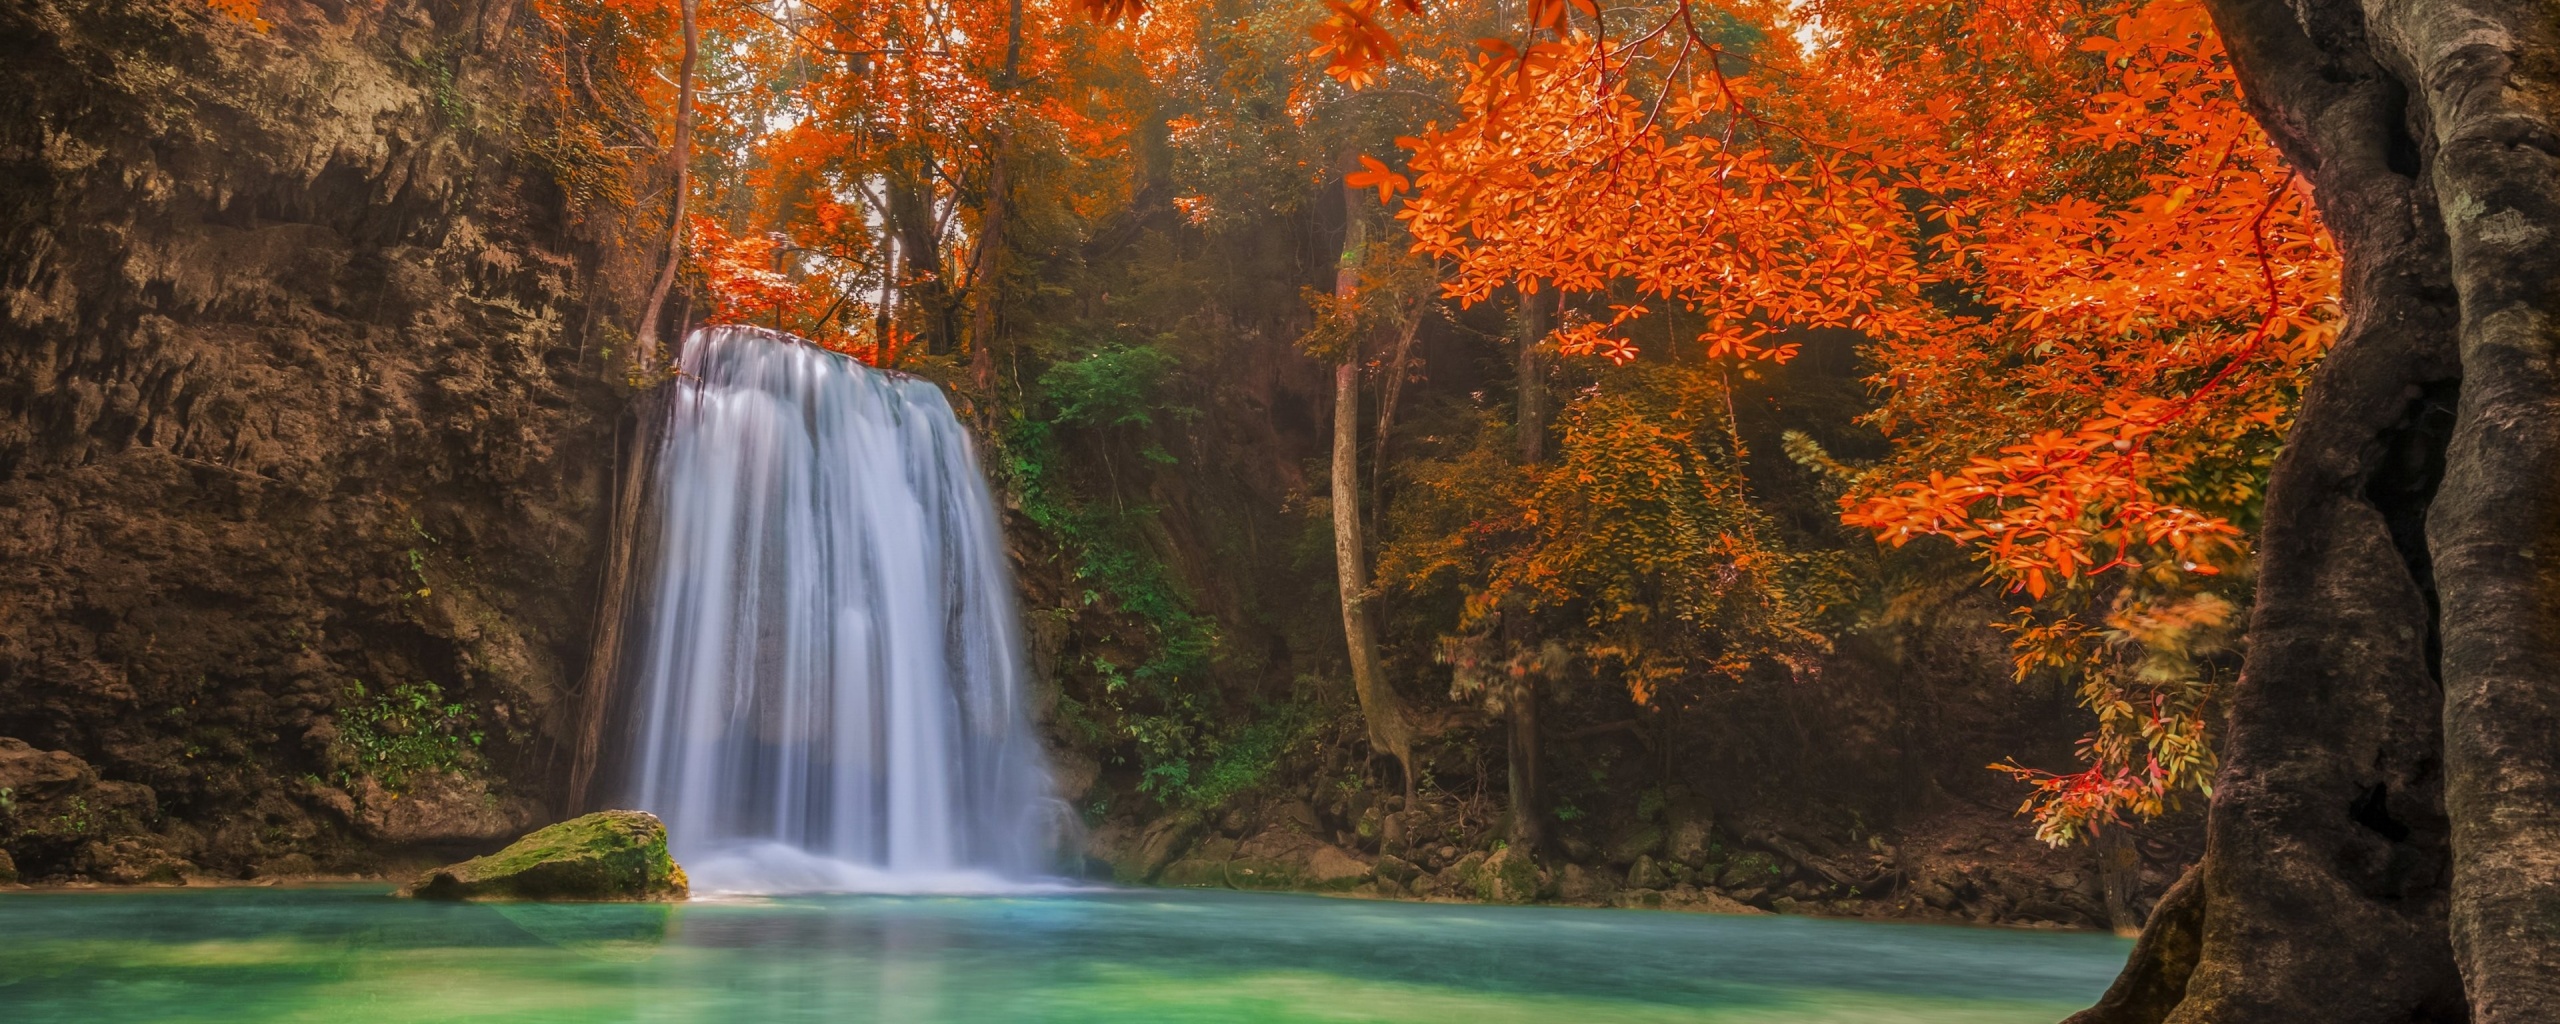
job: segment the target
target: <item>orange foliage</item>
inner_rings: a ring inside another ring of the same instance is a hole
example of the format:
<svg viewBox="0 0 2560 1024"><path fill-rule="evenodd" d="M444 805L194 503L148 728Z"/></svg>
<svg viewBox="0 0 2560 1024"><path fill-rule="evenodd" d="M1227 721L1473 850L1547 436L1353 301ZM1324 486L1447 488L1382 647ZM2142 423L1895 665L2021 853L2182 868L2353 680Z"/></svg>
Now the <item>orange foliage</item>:
<svg viewBox="0 0 2560 1024"><path fill-rule="evenodd" d="M1898 441L1894 458L1867 471L1843 500L1843 520L1895 546L1936 535L1973 551L1992 581L2030 601L2016 625L2020 671L2062 667L2114 680L2083 695L2101 719L2081 774L2027 777L2048 839L2064 840L2125 810L2155 814L2175 788L2203 788L2212 757L2202 737L2207 668L2180 680L2136 680L2105 667L2103 629L2072 626L2107 592L2141 612L2187 601L2241 554L2237 524L2307 370L2335 335L2336 262L2307 197L2241 107L2228 65L2197 0L2118 0L2060 5L2009 0L1824 0L1676 5L1630 38L1601 40L1587 6L1539 0L1524 45L1488 39L1469 68L1458 121L1403 140L1414 191L1399 213L1422 250L1451 261L1450 296L1480 302L1506 286L1563 292L1566 308L1608 307L1551 336L1560 351L1624 361L1637 355L1626 329L1656 308L1677 306L1710 361L1787 360L1790 331L1833 326L1863 333L1883 401L1871 420ZM1344 33L1382 31L1370 19L1320 30L1336 79L1358 86L1394 51L1381 43L1345 44ZM1401 181L1381 162L1360 181L1392 199ZM2148 701L2149 717L2117 713Z"/></svg>

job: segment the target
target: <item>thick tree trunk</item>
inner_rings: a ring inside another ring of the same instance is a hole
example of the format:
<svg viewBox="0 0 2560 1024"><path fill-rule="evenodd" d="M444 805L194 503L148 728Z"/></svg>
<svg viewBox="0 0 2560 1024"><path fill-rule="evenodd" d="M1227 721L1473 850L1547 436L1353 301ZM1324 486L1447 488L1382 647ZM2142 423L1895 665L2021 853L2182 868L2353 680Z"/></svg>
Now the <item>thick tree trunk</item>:
<svg viewBox="0 0 2560 1024"><path fill-rule="evenodd" d="M698 0L680 0L682 46L675 118L669 153L672 175L672 207L664 262L648 296L636 334L634 364L644 374L655 370L661 342L659 322L682 260L687 216L695 73L699 49Z"/></svg>
<svg viewBox="0 0 2560 1024"><path fill-rule="evenodd" d="M1377 640L1358 489L1359 361L1356 340L1335 369L1330 505L1334 532L1339 596L1354 687L1372 749L1393 755L1402 773L1408 810L1413 806L1418 790L1412 761L1410 728L1398 698L1386 679ZM1346 234L1336 278L1335 295L1347 304L1357 295L1357 271L1367 231L1359 206L1360 191L1345 184Z"/></svg>
<svg viewBox="0 0 2560 1024"><path fill-rule="evenodd" d="M2251 643L2234 702L2204 862L2153 915L2131 965L2085 1023L2560 1021L2560 604L2560 578L2544 567L2560 548L2560 392L2552 315L2560 309L2560 128L2553 111L2560 11L2550 0L2213 0L2213 11L2257 116L2309 181L2344 262L2347 328L2310 389L2270 481Z"/></svg>
<svg viewBox="0 0 2560 1024"><path fill-rule="evenodd" d="M2377 5L2376 28L2429 114L2432 184L2441 200L2454 286L2461 298L2460 355L2464 380L2442 486L2427 522L2442 595L2446 808L2453 825L2452 941L2476 1023L2499 1024L2560 1021L2560 361L2560 176L2560 2L2406 1Z"/></svg>

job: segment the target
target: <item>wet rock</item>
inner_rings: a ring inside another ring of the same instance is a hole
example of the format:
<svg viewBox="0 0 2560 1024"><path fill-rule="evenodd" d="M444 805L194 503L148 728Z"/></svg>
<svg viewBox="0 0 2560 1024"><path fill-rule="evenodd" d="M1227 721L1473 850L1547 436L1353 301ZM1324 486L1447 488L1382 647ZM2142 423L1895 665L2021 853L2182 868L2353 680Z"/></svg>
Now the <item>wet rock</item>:
<svg viewBox="0 0 2560 1024"><path fill-rule="evenodd" d="M1306 835L1271 829L1238 845L1234 857L1226 863L1226 884L1237 888L1324 891L1350 891L1374 877L1369 864L1338 847Z"/></svg>
<svg viewBox="0 0 2560 1024"><path fill-rule="evenodd" d="M1069 748L1063 748L1050 751L1053 781L1057 795L1072 807L1083 805L1099 778L1101 769L1100 761L1089 753Z"/></svg>
<svg viewBox="0 0 2560 1024"><path fill-rule="evenodd" d="M2014 910L2015 916L2032 921L2052 922L2057 924L2094 926L2098 923L2095 917L2082 909L2077 909L2059 900L2048 898L2030 898L2018 903Z"/></svg>
<svg viewBox="0 0 2560 1024"><path fill-rule="evenodd" d="M1732 898L1728 895L1711 890L1700 890L1690 897L1682 909L1713 913L1753 915L1769 912Z"/></svg>
<svg viewBox="0 0 2560 1024"><path fill-rule="evenodd" d="M1227 887L1227 862L1223 859L1187 857L1164 867L1155 879L1155 884L1170 887L1215 888Z"/></svg>
<svg viewBox="0 0 2560 1024"><path fill-rule="evenodd" d="M636 811L608 811L587 815L541 829L488 856L429 871L398 892L400 896L446 900L677 901L689 896L689 883L668 852L665 827L654 815Z"/></svg>
<svg viewBox="0 0 2560 1024"><path fill-rule="evenodd" d="M13 871L32 877L76 875L107 883L172 882L197 870L185 857L184 843L149 834L159 816L155 792L146 785L102 779L87 762L67 752L39 750L20 740L0 736L0 836L12 857Z"/></svg>
<svg viewBox="0 0 2560 1024"><path fill-rule="evenodd" d="M1676 816L1665 837L1665 854L1668 859L1692 867L1702 867L1707 864L1712 836L1712 822L1703 816Z"/></svg>
<svg viewBox="0 0 2560 1024"><path fill-rule="evenodd" d="M1444 868L1436 875L1442 889L1472 896L1477 884L1477 878L1488 855L1481 851L1470 851Z"/></svg>
<svg viewBox="0 0 2560 1024"><path fill-rule="evenodd" d="M1650 856L1639 856L1629 870L1625 886L1630 889L1657 890L1670 888L1671 881L1658 863Z"/></svg>
<svg viewBox="0 0 2560 1024"><path fill-rule="evenodd" d="M1764 887L1782 883L1787 875L1786 869L1776 857L1759 851L1748 851L1736 855L1728 860L1724 869L1716 880L1718 886L1729 890L1747 887Z"/></svg>
<svg viewBox="0 0 2560 1024"><path fill-rule="evenodd" d="M1583 864L1591 863L1598 858L1599 852L1591 843L1577 836L1568 836L1560 839L1559 846L1567 861L1572 863Z"/></svg>
<svg viewBox="0 0 2560 1024"><path fill-rule="evenodd" d="M1174 814L1158 820L1148 826L1127 858L1116 866L1116 870L1123 880L1132 883L1144 883L1155 879L1165 867L1183 856L1189 849L1203 827L1196 815Z"/></svg>
<svg viewBox="0 0 2560 1024"><path fill-rule="evenodd" d="M1376 859L1375 872L1380 878L1393 880L1398 883L1407 883L1422 873L1419 867L1404 859L1392 854L1383 854Z"/></svg>
<svg viewBox="0 0 2560 1024"><path fill-rule="evenodd" d="M1386 851L1404 851L1408 845L1407 815L1402 812L1391 812L1383 815L1379 824L1380 848Z"/></svg>
<svg viewBox="0 0 2560 1024"><path fill-rule="evenodd" d="M85 762L68 752L38 750L22 740L0 736L0 788L10 791L13 804L27 805L48 801L94 784L97 777Z"/></svg>
<svg viewBox="0 0 2560 1024"><path fill-rule="evenodd" d="M1644 825L1619 833L1610 840L1606 847L1607 857L1611 863L1634 863L1637 859L1661 852L1665 833L1659 827Z"/></svg>
<svg viewBox="0 0 2560 1024"><path fill-rule="evenodd" d="M120 885L157 884L179 884L196 871L193 864L168 850L157 837L135 835L91 842L84 845L73 861L73 871L97 882Z"/></svg>
<svg viewBox="0 0 2560 1024"><path fill-rule="evenodd" d="M1563 868L1558 881L1558 894L1561 899L1574 902L1607 901L1619 888L1607 874L1576 864L1568 864Z"/></svg>
<svg viewBox="0 0 2560 1024"><path fill-rule="evenodd" d="M253 878L286 878L308 876L318 873L317 865L311 857L300 853L288 853L253 865L251 871Z"/></svg>
<svg viewBox="0 0 2560 1024"><path fill-rule="evenodd" d="M1287 827L1293 827L1306 834L1313 835L1323 832L1321 821L1315 808L1308 801L1296 800L1280 805L1275 822Z"/></svg>
<svg viewBox="0 0 2560 1024"><path fill-rule="evenodd" d="M1912 881L1908 891L1929 906L1942 910L1953 910L1959 902L1957 893L1949 886L1935 878L1925 877Z"/></svg>
<svg viewBox="0 0 2560 1024"><path fill-rule="evenodd" d="M1525 846L1512 845L1495 852L1484 861L1476 877L1477 897L1485 902L1494 903L1521 904L1536 901L1540 888L1538 872L1533 858Z"/></svg>
<svg viewBox="0 0 2560 1024"><path fill-rule="evenodd" d="M1618 892L1615 899L1616 905L1623 908L1640 909L1661 909L1665 904L1664 893L1655 889L1631 889Z"/></svg>

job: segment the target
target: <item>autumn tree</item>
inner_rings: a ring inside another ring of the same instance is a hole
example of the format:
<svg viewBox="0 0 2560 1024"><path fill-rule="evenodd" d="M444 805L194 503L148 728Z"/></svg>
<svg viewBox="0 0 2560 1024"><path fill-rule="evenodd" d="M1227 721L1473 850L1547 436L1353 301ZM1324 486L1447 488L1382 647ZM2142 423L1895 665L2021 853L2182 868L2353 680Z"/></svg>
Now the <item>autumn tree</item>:
<svg viewBox="0 0 2560 1024"><path fill-rule="evenodd" d="M2156 911L2125 979L2083 1020L2524 1020L2548 1017L2556 997L2547 921L2560 891L2547 851L2560 844L2560 770L2537 752L2555 725L2547 602L2532 565L2551 523L2554 385L2547 359L2555 179L2549 104L2539 102L2552 12L2541 4L2296 5L2227 0L2213 8L2230 61L2182 3L2106 9L2081 50L2104 58L2081 144L2166 165L2093 190L2013 189L1930 156L2001 138L1998 126L1929 148L1911 130L1973 127L1924 98L1974 95L1941 80L1906 94L1861 50L1803 48L1833 58L1795 64L1781 46L1750 51L1745 84L1686 4L1647 39L1678 31L1679 63L1703 50L1710 86L1618 100L1616 52L1564 32L1561 4L1537 24L1565 38L1489 60L1487 94L1521 98L1417 149L1424 193L1455 193L1451 249L1522 253L1479 285L1540 270L1593 287L1626 276L1659 298L1710 298L1728 313L1706 340L1727 355L1759 356L1757 333L1785 322L1846 322L1893 348L1944 336L1965 353L2075 351L2102 357L2070 367L2103 409L1850 508L1863 526L1943 534L1985 551L1995 577L2035 597L2094 573L2195 572L2237 533L2226 518L2167 498L2238 424L2292 422L2265 497L2251 646L2234 692L2205 862ZM1545 177L1579 180L1660 159L1688 161L1706 209L1652 244L1620 222L1577 236L1574 214L1607 220L1608 204L1539 206ZM1862 13L1880 30L1936 14L1975 38L2024 30L2029 57L2068 62L2034 5L1834 4L1806 31L1858 37ZM2117 136L2113 119L2228 110L2233 69L2255 114L2310 189L2340 256L2333 265L2301 196L2247 133ZM2094 784L2137 793L2155 786L2176 751L2146 722L2147 769L2122 787L2100 735ZM1535 144L1477 144L1522 122L1578 93L1596 96ZM2023 155L2031 172L2076 169L2030 136L1981 156ZM2334 344L2297 406L2283 383ZM1508 90L1582 66L1586 87ZM1603 331L1568 339L1576 347L1617 355L1629 346ZM1563 217L1535 232L1509 230L1522 205ZM1881 102L1795 106L1825 86ZM1449 154L1492 161L1438 182ZM2199 226L2175 216L2201 199L2217 207ZM1887 200L1918 199L1922 218L1893 217ZM2343 334L2322 307L2332 293L2342 302ZM1745 261L1718 252L1776 243Z"/></svg>

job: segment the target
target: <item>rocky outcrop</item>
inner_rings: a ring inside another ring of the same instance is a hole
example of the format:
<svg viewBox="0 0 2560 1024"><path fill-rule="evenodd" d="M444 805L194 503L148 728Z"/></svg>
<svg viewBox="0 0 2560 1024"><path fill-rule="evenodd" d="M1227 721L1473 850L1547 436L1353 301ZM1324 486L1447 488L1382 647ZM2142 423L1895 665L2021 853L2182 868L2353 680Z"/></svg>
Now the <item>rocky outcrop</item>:
<svg viewBox="0 0 2560 1024"><path fill-rule="evenodd" d="M597 257L538 143L550 115L523 78L535 44L514 0L265 1L270 31L253 31L196 0L27 0L0 6L0 733L71 754L160 815L148 828L207 870L245 876L268 864L363 867L370 849L417 839L489 841L522 826L548 752L547 730L582 660L622 389L610 379L595 289ZM92 873L36 828L2 844L30 878Z"/></svg>
<svg viewBox="0 0 2560 1024"><path fill-rule="evenodd" d="M88 763L66 752L39 750L15 738L0 737L0 853L10 856L7 881L55 876L112 883L177 882L197 870L166 838L152 832L160 817L154 793L145 785L103 780Z"/></svg>
<svg viewBox="0 0 2560 1024"><path fill-rule="evenodd" d="M396 893L402 897L448 900L623 901L668 902L689 898L689 880L669 855L666 829L656 816L638 811L608 811L590 814L535 831L494 854L429 871Z"/></svg>

